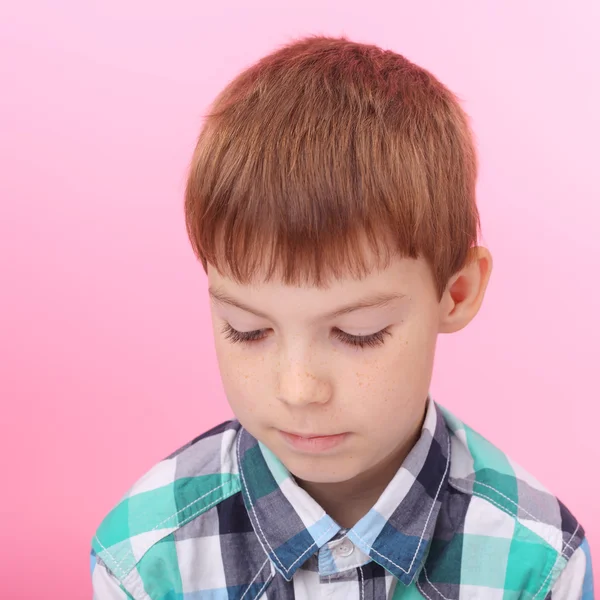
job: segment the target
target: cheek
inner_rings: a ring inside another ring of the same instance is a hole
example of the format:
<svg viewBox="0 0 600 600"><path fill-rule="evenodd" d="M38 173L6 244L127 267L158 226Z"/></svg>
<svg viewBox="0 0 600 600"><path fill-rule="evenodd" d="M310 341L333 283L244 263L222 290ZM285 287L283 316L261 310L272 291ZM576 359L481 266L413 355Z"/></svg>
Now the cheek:
<svg viewBox="0 0 600 600"><path fill-rule="evenodd" d="M342 397L353 398L354 407L360 407L359 412L368 418L375 412L381 415L389 415L410 411L412 406L420 405L428 393L431 380L436 334L430 334L428 328L415 328L400 333L383 348L369 355L365 352L365 358L357 361L351 366L347 366L345 376L342 380L347 394L343 393Z"/></svg>
<svg viewBox="0 0 600 600"><path fill-rule="evenodd" d="M262 354L236 346L225 340L217 340L215 345L221 378L229 402L236 411L240 408L245 408L252 411L260 399L268 398L269 380L267 362Z"/></svg>

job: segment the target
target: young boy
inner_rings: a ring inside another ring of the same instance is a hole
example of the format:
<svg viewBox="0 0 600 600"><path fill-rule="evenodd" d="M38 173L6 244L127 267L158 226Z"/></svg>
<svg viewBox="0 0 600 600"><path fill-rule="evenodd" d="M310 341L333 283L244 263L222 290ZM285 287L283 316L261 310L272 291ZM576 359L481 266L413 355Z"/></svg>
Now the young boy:
<svg viewBox="0 0 600 600"><path fill-rule="evenodd" d="M96 600L312 599L569 600L593 598L590 554L583 528L557 498L499 450L432 400L429 392L437 335L462 330L479 311L493 266L489 251L477 245L479 218L475 200L476 158L468 121L452 93L425 70L395 53L341 39L310 37L278 50L238 76L218 97L199 138L186 189L186 220L190 240L208 275L214 335L223 385L236 418L194 439L150 470L106 517L93 540L92 577Z"/></svg>

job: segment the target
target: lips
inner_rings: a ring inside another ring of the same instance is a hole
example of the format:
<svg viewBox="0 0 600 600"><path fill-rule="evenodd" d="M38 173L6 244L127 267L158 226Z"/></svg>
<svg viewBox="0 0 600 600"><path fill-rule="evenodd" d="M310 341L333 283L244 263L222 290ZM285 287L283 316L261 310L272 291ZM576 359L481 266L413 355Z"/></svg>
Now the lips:
<svg viewBox="0 0 600 600"><path fill-rule="evenodd" d="M307 439L333 437L337 435L343 435L341 434L309 434L290 432L282 431L284 434L296 437Z"/></svg>
<svg viewBox="0 0 600 600"><path fill-rule="evenodd" d="M286 444L295 450L307 453L316 453L328 451L340 445L347 437L347 433L329 435L311 434L298 434L280 431L280 433Z"/></svg>

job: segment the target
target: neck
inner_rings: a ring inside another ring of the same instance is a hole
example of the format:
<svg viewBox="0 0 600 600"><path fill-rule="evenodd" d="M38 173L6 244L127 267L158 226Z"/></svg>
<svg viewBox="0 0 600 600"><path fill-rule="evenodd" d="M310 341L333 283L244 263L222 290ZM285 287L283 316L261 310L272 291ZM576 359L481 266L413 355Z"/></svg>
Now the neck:
<svg viewBox="0 0 600 600"><path fill-rule="evenodd" d="M370 469L347 481L328 483L319 483L297 480L298 484L343 528L350 529L372 508L387 486L393 478L420 436L421 423L418 428L409 439L404 441L394 452Z"/></svg>

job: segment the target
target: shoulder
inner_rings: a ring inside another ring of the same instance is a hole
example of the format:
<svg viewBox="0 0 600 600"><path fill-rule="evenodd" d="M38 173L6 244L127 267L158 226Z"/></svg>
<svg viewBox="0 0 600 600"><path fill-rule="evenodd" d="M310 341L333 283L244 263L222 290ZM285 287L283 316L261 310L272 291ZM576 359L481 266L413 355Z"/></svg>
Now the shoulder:
<svg viewBox="0 0 600 600"><path fill-rule="evenodd" d="M213 507L240 491L239 474L235 448L236 440L241 426L236 420L225 422L189 442L155 465L134 484L101 522L92 541L92 554L119 580L124 580L144 556L155 546L192 521L198 520Z"/></svg>
<svg viewBox="0 0 600 600"><path fill-rule="evenodd" d="M585 532L575 517L559 499L533 476L488 440L457 418L448 410L439 406L451 436L451 461L449 475L449 494L454 494L456 506L462 506L460 532L463 548L473 547L475 553L482 552L493 558L496 565L504 565L506 579L523 580L523 585L542 586L532 591L540 593L551 587L585 538Z"/></svg>

